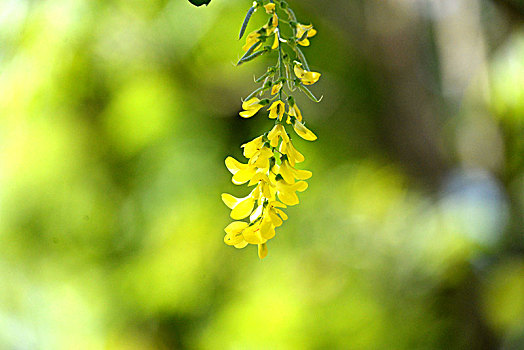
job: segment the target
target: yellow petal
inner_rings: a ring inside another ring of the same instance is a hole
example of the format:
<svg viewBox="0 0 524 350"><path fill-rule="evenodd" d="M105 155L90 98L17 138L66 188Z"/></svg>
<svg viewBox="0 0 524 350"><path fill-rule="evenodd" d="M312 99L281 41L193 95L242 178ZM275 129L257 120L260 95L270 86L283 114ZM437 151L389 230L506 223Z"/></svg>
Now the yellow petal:
<svg viewBox="0 0 524 350"><path fill-rule="evenodd" d="M268 158L261 155L259 156L258 156L253 164L256 168L260 169L264 169L269 168L269 158Z"/></svg>
<svg viewBox="0 0 524 350"><path fill-rule="evenodd" d="M261 237L267 240L272 239L275 235L275 229L271 222L272 221L267 220L263 219L265 220L261 223L260 230Z"/></svg>
<svg viewBox="0 0 524 350"><path fill-rule="evenodd" d="M262 193L264 197L270 199L274 197L274 194L272 190L271 192L271 187L268 182L270 181L268 181L262 183Z"/></svg>
<svg viewBox="0 0 524 350"><path fill-rule="evenodd" d="M295 149L291 141L290 141L286 143L281 143L279 150L279 152L287 155L288 157L289 162L293 167L297 163L303 162L305 158L304 157L300 152Z"/></svg>
<svg viewBox="0 0 524 350"><path fill-rule="evenodd" d="M249 167L249 168L242 169L235 173L232 179L233 183L238 184L242 184L249 181L255 174L257 170L253 167Z"/></svg>
<svg viewBox="0 0 524 350"><path fill-rule="evenodd" d="M274 95L278 93L281 89L283 85L282 81L277 84L273 85L271 92L272 95Z"/></svg>
<svg viewBox="0 0 524 350"><path fill-rule="evenodd" d="M286 205L277 201L274 201L270 203L271 206L275 208L286 208Z"/></svg>
<svg viewBox="0 0 524 350"><path fill-rule="evenodd" d="M293 192L288 193L284 192L278 192L278 196L279 200L287 205L292 206L298 204L299 202L298 196Z"/></svg>
<svg viewBox="0 0 524 350"><path fill-rule="evenodd" d="M275 12L273 15L272 21L272 25L273 27L277 27L278 25L278 17Z"/></svg>
<svg viewBox="0 0 524 350"><path fill-rule="evenodd" d="M279 209L275 209L275 211L283 220L287 220L288 218L288 217L286 213Z"/></svg>
<svg viewBox="0 0 524 350"><path fill-rule="evenodd" d="M259 159L260 158L269 158L273 156L274 154L272 150L271 152L271 149L267 147L264 147L260 149Z"/></svg>
<svg viewBox="0 0 524 350"><path fill-rule="evenodd" d="M222 199L225 204L231 209L235 208L235 207L239 201L239 199L227 193L223 193L221 196Z"/></svg>
<svg viewBox="0 0 524 350"><path fill-rule="evenodd" d="M240 243L244 241L244 239L241 233L238 233L234 234L229 234L225 235L224 239L224 243L225 243L228 245L235 246Z"/></svg>
<svg viewBox="0 0 524 350"><path fill-rule="evenodd" d="M303 162L305 159L303 155L297 150L294 147L290 141L289 143L287 143L288 156L294 158L294 160L298 163Z"/></svg>
<svg viewBox="0 0 524 350"><path fill-rule="evenodd" d="M268 214L271 221L274 226L277 227L281 226L283 224L283 220L278 216L274 210L269 210Z"/></svg>
<svg viewBox="0 0 524 350"><path fill-rule="evenodd" d="M299 121L301 122L303 118L300 110L298 107L298 105L294 104L293 107L291 107L289 111L289 115L294 117ZM288 120L288 125L290 122L288 118Z"/></svg>
<svg viewBox="0 0 524 350"><path fill-rule="evenodd" d="M298 38L302 38L305 32L308 31L307 37L303 40L298 42L300 45L305 46L310 46L310 41L306 38L314 37L317 33L318 32L314 29L312 24L309 25L297 24L297 30L296 37Z"/></svg>
<svg viewBox="0 0 524 350"><path fill-rule="evenodd" d="M231 245L236 246L244 242L244 239L242 234L242 230L238 230L240 231L234 231L229 233L225 235L224 240L224 241L227 245ZM247 227L247 222L246 223L242 223L246 225L242 227Z"/></svg>
<svg viewBox="0 0 524 350"><path fill-rule="evenodd" d="M265 5L264 6L264 7L266 11L267 14L272 14L275 10L275 5L274 3L270 3Z"/></svg>
<svg viewBox="0 0 524 350"><path fill-rule="evenodd" d="M301 80L304 85L311 85L317 82L319 79L321 75L321 73L315 72L306 72Z"/></svg>
<svg viewBox="0 0 524 350"><path fill-rule="evenodd" d="M312 24L308 25L303 25L305 24L298 23L296 27L297 33L296 35L298 39L299 38L302 37L306 30L310 29L313 27Z"/></svg>
<svg viewBox="0 0 524 350"><path fill-rule="evenodd" d="M310 42L309 39L305 38L307 39L301 40L303 41L298 41L298 44L302 46L306 46L304 47L310 46Z"/></svg>
<svg viewBox="0 0 524 350"><path fill-rule="evenodd" d="M260 136L253 140L241 146L244 150L243 153L246 158L251 158L262 146L263 142L263 138L264 137Z"/></svg>
<svg viewBox="0 0 524 350"><path fill-rule="evenodd" d="M266 257L268 253L268 249L266 244L265 243L263 244L259 244L258 247L258 255L260 259L264 259Z"/></svg>
<svg viewBox="0 0 524 350"><path fill-rule="evenodd" d="M252 186L256 184L261 181L268 182L269 182L268 175L262 172L257 172L251 179L248 184L248 186Z"/></svg>
<svg viewBox="0 0 524 350"><path fill-rule="evenodd" d="M275 148L278 144L279 139L278 141L279 136L283 138L286 142L290 139L289 138L282 124L278 124L273 127L273 129L269 132L268 137L269 141L270 139L270 145Z"/></svg>
<svg viewBox="0 0 524 350"><path fill-rule="evenodd" d="M295 178L289 164L287 160L286 160L281 164L280 169L280 174L284 179L287 183L292 184L295 182Z"/></svg>
<svg viewBox="0 0 524 350"><path fill-rule="evenodd" d="M245 51L246 51L253 45L258 41L258 37L261 35L256 31L252 31L246 38L246 42L244 46L241 48Z"/></svg>
<svg viewBox="0 0 524 350"><path fill-rule="evenodd" d="M270 48L274 50L277 49L279 46L279 42L278 35L279 34L275 33L275 37L272 47Z"/></svg>
<svg viewBox="0 0 524 350"><path fill-rule="evenodd" d="M242 103L242 107L244 110L253 109L255 105L256 105L261 101L256 97L254 97L250 99L245 101Z"/></svg>
<svg viewBox="0 0 524 350"><path fill-rule="evenodd" d="M269 117L270 119L274 119L278 118L279 120L281 119L283 114L284 114L285 108L285 104L281 101L280 100L274 102L269 109L270 110Z"/></svg>
<svg viewBox="0 0 524 350"><path fill-rule="evenodd" d="M312 174L312 172L307 170L294 169L293 174L295 178L301 180L305 180L311 178Z"/></svg>
<svg viewBox="0 0 524 350"><path fill-rule="evenodd" d="M224 238L224 242L229 245L233 245L235 246L242 243L244 239L242 235L242 231L249 225L245 222L236 221L231 223L224 229L227 234Z"/></svg>
<svg viewBox="0 0 524 350"><path fill-rule="evenodd" d="M293 125L294 129L298 135L304 139L309 141L313 141L317 139L317 136L311 131L304 126L301 122L297 120Z"/></svg>
<svg viewBox="0 0 524 350"><path fill-rule="evenodd" d="M259 106L259 107L243 111L239 113L240 116L244 118L249 118L253 116L259 111L262 106Z"/></svg>
<svg viewBox="0 0 524 350"><path fill-rule="evenodd" d="M308 183L304 181L299 181L292 186L292 190L295 191L304 192L308 187Z"/></svg>
<svg viewBox="0 0 524 350"><path fill-rule="evenodd" d="M260 244L265 243L266 240L261 237L260 230L260 224L256 224L246 228L243 232L243 236L246 241L251 244Z"/></svg>
<svg viewBox="0 0 524 350"><path fill-rule="evenodd" d="M248 198L240 202L235 206L230 215L232 219L236 220L240 220L245 218L249 216L251 213L253 209L254 204L254 200L252 197L248 197Z"/></svg>
<svg viewBox="0 0 524 350"><path fill-rule="evenodd" d="M237 244L234 245L235 248L241 249L247 246L248 244L248 242L244 240L241 243Z"/></svg>
<svg viewBox="0 0 524 350"><path fill-rule="evenodd" d="M237 160L234 158L229 156L229 157L226 158L225 163L226 166L229 171L234 175L240 170L245 169L249 166L246 164L241 163Z"/></svg>
<svg viewBox="0 0 524 350"><path fill-rule="evenodd" d="M294 66L294 71L296 76L301 79L303 78L306 72L301 66L301 65L298 64Z"/></svg>
<svg viewBox="0 0 524 350"><path fill-rule="evenodd" d="M240 232L245 229L248 225L248 223L247 222L239 221L235 221L231 223L223 230L227 233L230 234L232 234Z"/></svg>

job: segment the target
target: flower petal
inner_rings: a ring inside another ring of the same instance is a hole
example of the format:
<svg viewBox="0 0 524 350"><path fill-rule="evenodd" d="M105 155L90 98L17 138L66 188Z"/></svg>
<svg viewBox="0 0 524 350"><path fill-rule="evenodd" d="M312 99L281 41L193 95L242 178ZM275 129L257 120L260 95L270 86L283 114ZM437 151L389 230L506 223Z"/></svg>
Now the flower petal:
<svg viewBox="0 0 524 350"><path fill-rule="evenodd" d="M262 147L263 143L263 136L260 136L246 143L241 146L244 150L243 153L246 158L250 158Z"/></svg>
<svg viewBox="0 0 524 350"><path fill-rule="evenodd" d="M231 223L223 230L227 233L230 234L241 232L248 226L248 223L247 222L239 221L235 221Z"/></svg>
<svg viewBox="0 0 524 350"><path fill-rule="evenodd" d="M225 164L228 170L234 175L240 170L245 169L249 166L248 165L240 162L234 158L229 156L225 160Z"/></svg>
<svg viewBox="0 0 524 350"><path fill-rule="evenodd" d="M304 126L300 121L296 120L293 126L297 134L304 139L309 141L313 141L317 139L317 136L311 131Z"/></svg>
<svg viewBox="0 0 524 350"><path fill-rule="evenodd" d="M291 186L294 192L295 191L304 192L308 187L308 183L304 181L300 181Z"/></svg>
<svg viewBox="0 0 524 350"><path fill-rule="evenodd" d="M306 72L306 73L301 80L304 85L311 85L317 82L319 79L321 75L321 73L315 72Z"/></svg>
<svg viewBox="0 0 524 350"><path fill-rule="evenodd" d="M240 202L235 206L231 212L230 217L235 220L240 220L245 218L249 216L252 212L255 200L250 196L248 198Z"/></svg>
<svg viewBox="0 0 524 350"><path fill-rule="evenodd" d="M307 170L304 170L294 169L293 174L296 179L301 180L305 180L311 178L312 174L312 172Z"/></svg>
<svg viewBox="0 0 524 350"><path fill-rule="evenodd" d="M279 200L287 205L292 206L298 204L299 202L298 196L293 192L286 193L288 192L278 192L278 196Z"/></svg>
<svg viewBox="0 0 524 350"><path fill-rule="evenodd" d="M268 213L270 219L272 223L275 227L278 227L282 225L283 224L283 220L278 216L274 210L269 210Z"/></svg>
<svg viewBox="0 0 524 350"><path fill-rule="evenodd" d="M234 245L235 248L241 249L247 246L248 244L248 242L244 240L241 243L237 244Z"/></svg>
<svg viewBox="0 0 524 350"><path fill-rule="evenodd" d="M243 101L242 106L242 108L247 110L248 109L252 108L252 106L258 104L260 101L261 100L256 97L252 97L254 98L250 98L249 100Z"/></svg>
<svg viewBox="0 0 524 350"><path fill-rule="evenodd" d="M233 175L232 181L236 184L242 184L249 181L255 174L256 172L255 166L254 168L253 166L248 168L240 170Z"/></svg>
<svg viewBox="0 0 524 350"><path fill-rule="evenodd" d="M265 220L261 223L260 230L261 237L267 240L272 239L275 235L275 229L270 220Z"/></svg>
<svg viewBox="0 0 524 350"><path fill-rule="evenodd" d="M227 193L223 193L221 196L223 201L230 209L234 209L239 202L241 200Z"/></svg>
<svg viewBox="0 0 524 350"><path fill-rule="evenodd" d="M253 116L257 113L260 108L256 109L251 109L240 112L239 115L244 118L249 118Z"/></svg>
<svg viewBox="0 0 524 350"><path fill-rule="evenodd" d="M284 160L280 166L280 174L284 179L287 183L292 184L295 182L295 178L293 174L293 172L287 160Z"/></svg>
<svg viewBox="0 0 524 350"><path fill-rule="evenodd" d="M266 240L261 237L260 230L260 224L256 224L246 228L243 232L244 239L249 243L252 244L260 244L265 243Z"/></svg>
<svg viewBox="0 0 524 350"><path fill-rule="evenodd" d="M263 244L259 244L258 247L258 255L260 259L264 259L266 257L268 253L268 249L266 244L265 243Z"/></svg>

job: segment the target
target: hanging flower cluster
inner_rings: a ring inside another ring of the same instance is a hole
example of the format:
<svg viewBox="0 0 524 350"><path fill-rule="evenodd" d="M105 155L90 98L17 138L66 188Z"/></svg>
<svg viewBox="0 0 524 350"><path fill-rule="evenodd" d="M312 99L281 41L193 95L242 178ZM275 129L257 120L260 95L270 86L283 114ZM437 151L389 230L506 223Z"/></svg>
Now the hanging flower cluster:
<svg viewBox="0 0 524 350"><path fill-rule="evenodd" d="M249 10L240 31L241 39L252 15L258 8L263 8L269 17L267 23L260 28L248 34L243 49L245 53L239 61L239 65L271 52L278 52L278 59L275 65L268 68L266 73L256 80L261 86L250 94L243 102L240 117L250 118L265 108L268 112L268 117L275 122L271 130L241 146L248 163L243 163L232 157L227 157L225 161L226 167L233 175L232 182L237 185L247 184L248 187L254 187L246 197L238 198L226 193L222 194L222 200L231 210L230 216L234 221L225 228L225 243L238 248L243 248L249 244L258 244L258 255L262 259L266 256L268 251L266 242L275 236L275 228L281 226L288 217L282 209L300 203L296 192L304 192L309 185L304 181L313 175L310 171L297 169L296 164L304 161L304 157L293 145L291 135L287 133L286 125L291 125L297 135L306 140L313 141L317 139L316 135L305 126L302 114L292 95L298 89L315 102L320 102L306 86L311 85L318 81L321 74L310 70L300 46L310 46L310 40L317 32L311 24L307 25L297 22L295 15L284 0L257 0Z"/></svg>

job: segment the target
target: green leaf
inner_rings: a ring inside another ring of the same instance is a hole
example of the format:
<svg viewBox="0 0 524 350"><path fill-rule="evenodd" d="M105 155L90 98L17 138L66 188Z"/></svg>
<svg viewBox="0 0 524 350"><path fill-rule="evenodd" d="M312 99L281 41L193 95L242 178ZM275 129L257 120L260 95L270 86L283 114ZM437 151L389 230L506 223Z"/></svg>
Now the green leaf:
<svg viewBox="0 0 524 350"><path fill-rule="evenodd" d="M198 7L204 5L205 3L206 7L210 2L212 0L189 0L189 2Z"/></svg>

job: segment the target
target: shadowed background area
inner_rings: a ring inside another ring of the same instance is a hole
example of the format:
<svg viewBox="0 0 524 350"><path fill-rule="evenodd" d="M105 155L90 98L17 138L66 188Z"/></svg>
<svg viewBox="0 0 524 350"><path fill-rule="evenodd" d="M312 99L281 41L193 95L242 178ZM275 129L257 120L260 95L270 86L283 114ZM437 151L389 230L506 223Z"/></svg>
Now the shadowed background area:
<svg viewBox="0 0 524 350"><path fill-rule="evenodd" d="M223 160L228 154L242 160L240 145L268 130L272 125L263 112L248 121L239 118L241 99L254 90L253 75L260 76L277 57L267 56L235 68L234 63L242 53L237 33L251 0L213 0L208 7L197 8L182 0L1 0L0 15L0 349L14 349L524 349L524 38L522 1L452 0L288 0L302 23L313 23L319 32L305 51L312 70L321 71L322 79L311 89L325 99L317 105L303 98L298 101L309 127L320 137L314 144L297 138L295 146L307 157L302 167L314 172L307 191L300 195L301 204L287 210L289 218L269 243L269 256L261 262L253 245L239 251L223 244L223 228L230 222L228 209L219 198L222 191L245 197L247 188L233 186ZM267 17L257 11L247 31L257 28Z"/></svg>

